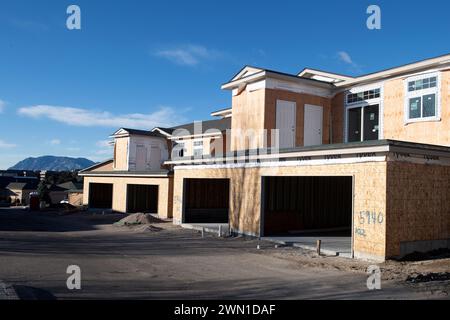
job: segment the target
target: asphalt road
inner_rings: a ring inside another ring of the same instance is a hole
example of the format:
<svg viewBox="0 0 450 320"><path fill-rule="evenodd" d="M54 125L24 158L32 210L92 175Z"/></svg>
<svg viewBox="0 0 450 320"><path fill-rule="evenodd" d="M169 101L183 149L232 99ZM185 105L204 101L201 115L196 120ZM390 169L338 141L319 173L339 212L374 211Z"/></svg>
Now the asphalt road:
<svg viewBox="0 0 450 320"><path fill-rule="evenodd" d="M173 226L169 223L157 225L163 229L159 231L139 231L112 226L113 222L119 220L117 215L95 215L79 214L68 216L30 213L22 210L0 209L0 280L14 287L19 297L23 299L409 299L432 298L425 293L415 290L403 283L386 281L382 283L382 290L369 291L366 286L367 275L361 273L315 268L302 267L288 260L275 257L266 252L266 248L274 248L272 243L261 243L261 250L255 249L259 241L240 238L221 239L213 236L203 237L197 232ZM81 290L69 290L65 283L69 276L66 272L68 265L78 265L81 270Z"/></svg>

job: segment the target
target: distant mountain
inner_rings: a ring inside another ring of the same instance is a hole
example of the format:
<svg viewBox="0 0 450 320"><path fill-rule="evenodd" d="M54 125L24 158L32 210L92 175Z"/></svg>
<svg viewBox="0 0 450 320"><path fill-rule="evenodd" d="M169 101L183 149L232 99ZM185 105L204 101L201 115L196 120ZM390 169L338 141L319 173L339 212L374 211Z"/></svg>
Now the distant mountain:
<svg viewBox="0 0 450 320"><path fill-rule="evenodd" d="M68 171L79 170L84 169L95 164L96 163L85 158L73 158L69 157L49 156L41 156L43 157L32 158L34 157L27 158L19 162L15 165L8 169L13 170L29 170L36 171L40 170L57 171Z"/></svg>

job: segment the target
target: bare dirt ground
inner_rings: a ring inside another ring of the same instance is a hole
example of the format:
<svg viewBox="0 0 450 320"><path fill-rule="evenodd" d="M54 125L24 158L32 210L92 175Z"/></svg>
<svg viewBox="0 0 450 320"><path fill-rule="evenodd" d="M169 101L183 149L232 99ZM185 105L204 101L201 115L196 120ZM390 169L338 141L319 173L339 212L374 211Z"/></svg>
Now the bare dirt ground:
<svg viewBox="0 0 450 320"><path fill-rule="evenodd" d="M242 237L224 238L208 235L204 238L196 231L183 229L168 222L153 222L145 225L115 225L124 216L115 214L75 213L61 216L58 212L32 213L17 209L0 209L0 280L13 286L21 299L448 299L449 281L433 281L416 283L406 280L410 275L449 272L450 261L449 257L413 262L398 262L390 261L379 265L382 270L382 290L368 290L366 285L367 277L366 271L370 263L335 257L319 257L314 253L296 248L286 247L275 248L275 244ZM79 265L82 271L82 289L73 291L66 289L67 265Z"/></svg>

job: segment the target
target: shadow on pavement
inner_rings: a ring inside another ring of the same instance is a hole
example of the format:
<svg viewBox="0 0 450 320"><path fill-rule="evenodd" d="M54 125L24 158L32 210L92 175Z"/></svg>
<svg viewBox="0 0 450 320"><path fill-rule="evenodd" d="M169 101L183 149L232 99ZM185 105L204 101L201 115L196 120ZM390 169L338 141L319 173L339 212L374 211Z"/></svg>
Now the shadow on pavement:
<svg viewBox="0 0 450 320"><path fill-rule="evenodd" d="M45 290L28 286L14 285L13 288L15 289L16 293L20 300L56 300L56 297L51 293Z"/></svg>

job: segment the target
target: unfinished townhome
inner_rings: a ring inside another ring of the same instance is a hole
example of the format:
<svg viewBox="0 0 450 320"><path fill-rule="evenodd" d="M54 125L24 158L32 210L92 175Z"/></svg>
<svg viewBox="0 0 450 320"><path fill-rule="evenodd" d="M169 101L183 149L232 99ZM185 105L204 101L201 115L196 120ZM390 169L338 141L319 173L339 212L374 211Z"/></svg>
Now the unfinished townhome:
<svg viewBox="0 0 450 320"><path fill-rule="evenodd" d="M225 154L212 156L186 153L180 158L172 158L164 163L173 167L173 223L228 223L232 232L259 237L267 237L306 244L322 239L324 247L345 256L381 261L414 252L450 247L450 55L434 58L358 77L351 77L307 68L295 75L247 66L221 87L232 95L231 126L225 138L229 147Z"/></svg>
<svg viewBox="0 0 450 320"><path fill-rule="evenodd" d="M168 160L193 156L200 157L222 156L227 147L225 138L226 132L231 126L231 120L225 109L211 114L218 119L203 122L191 123L169 128L158 127L151 130L141 130L122 128L110 136L113 153L113 159L108 160L81 171L79 175L84 177L83 203L91 209L110 210L123 213L133 213L140 212L157 214L162 219L172 218L173 188L173 173L164 162Z"/></svg>

